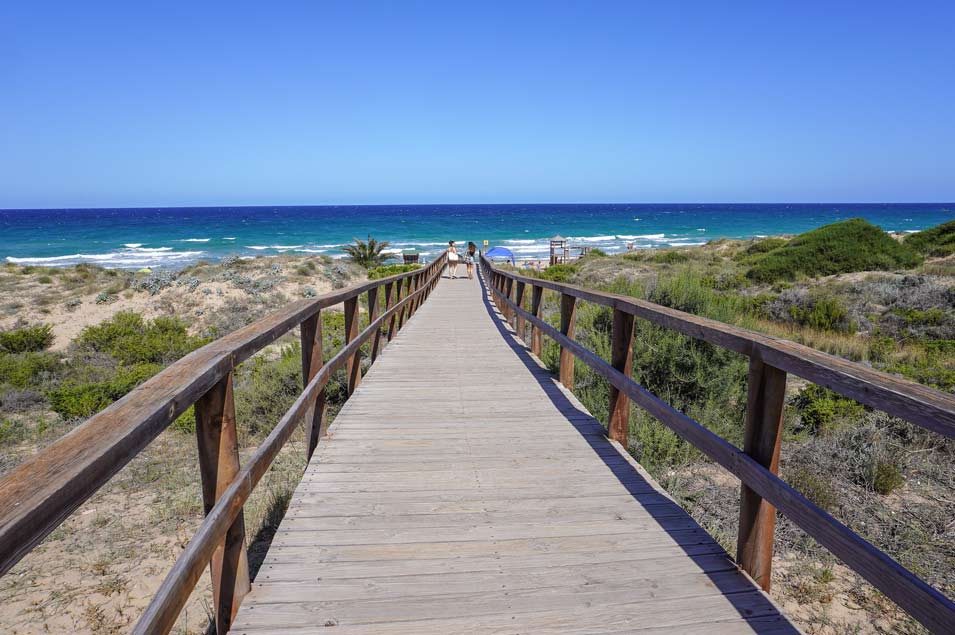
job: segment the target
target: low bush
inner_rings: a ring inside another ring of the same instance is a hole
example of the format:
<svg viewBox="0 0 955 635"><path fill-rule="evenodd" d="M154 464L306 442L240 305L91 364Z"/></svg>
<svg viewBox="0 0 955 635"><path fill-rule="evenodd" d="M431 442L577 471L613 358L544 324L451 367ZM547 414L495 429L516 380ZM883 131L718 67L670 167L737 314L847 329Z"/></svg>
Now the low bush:
<svg viewBox="0 0 955 635"><path fill-rule="evenodd" d="M771 237L755 241L735 256L735 260L743 260L747 257L767 253L787 244L789 241L785 239L776 237Z"/></svg>
<svg viewBox="0 0 955 635"><path fill-rule="evenodd" d="M648 259L651 262L658 264L675 264L688 262L690 259L688 254L682 251L670 250L661 250L653 253Z"/></svg>
<svg viewBox="0 0 955 635"><path fill-rule="evenodd" d="M832 431L841 424L851 424L858 423L864 412L863 406L857 402L843 397L834 392L815 384L809 384L794 397L791 402L796 411L800 415L801 427L814 434L818 434Z"/></svg>
<svg viewBox="0 0 955 635"><path fill-rule="evenodd" d="M391 276L416 270L421 268L421 264L395 264L383 266L375 267L368 270L368 279L373 280L384 278Z"/></svg>
<svg viewBox="0 0 955 635"><path fill-rule="evenodd" d="M830 477L815 470L810 465L800 464L794 467L791 472L783 475L789 484L815 504L825 510L830 511L834 509L838 501L837 493Z"/></svg>
<svg viewBox="0 0 955 635"><path fill-rule="evenodd" d="M878 227L860 218L856 218L824 226L799 235L786 244L769 252L754 264L747 273L748 278L758 282L770 283L780 280L794 280L799 274L811 277L869 270L890 270L917 266L922 259L915 251L892 238Z"/></svg>
<svg viewBox="0 0 955 635"><path fill-rule="evenodd" d="M798 324L819 330L843 332L854 332L856 328L854 321L850 318L848 310L837 298L829 296L809 295L807 304L801 305L793 305L789 307L788 312L792 320Z"/></svg>
<svg viewBox="0 0 955 635"><path fill-rule="evenodd" d="M187 332L185 323L176 318L158 317L151 321L145 320L140 314L132 312L119 312L112 318L94 326L85 328L75 342L81 350L107 353L126 365L145 363L169 364L206 343L207 339L191 336Z"/></svg>
<svg viewBox="0 0 955 635"><path fill-rule="evenodd" d="M942 257L955 253L955 221L950 221L935 227L919 232L908 235L903 241L906 246L925 256Z"/></svg>
<svg viewBox="0 0 955 635"><path fill-rule="evenodd" d="M47 393L51 408L65 419L85 418L101 410L122 397L138 385L148 379L161 370L161 366L157 364L137 364L132 366L119 368L113 377L103 381L80 383L69 381Z"/></svg>
<svg viewBox="0 0 955 635"><path fill-rule="evenodd" d="M53 343L54 337L52 326L45 324L30 326L22 326L4 331L0 331L0 352L11 353L38 352L46 349Z"/></svg>
<svg viewBox="0 0 955 635"><path fill-rule="evenodd" d="M30 352L14 354L0 354L0 384L6 384L19 389L24 389L36 386L52 378L62 367L62 362L57 354L45 352Z"/></svg>
<svg viewBox="0 0 955 635"><path fill-rule="evenodd" d="M536 274L536 277L546 280L563 283L567 283L571 281L574 276L578 271L576 266L569 264L556 264L548 267Z"/></svg>

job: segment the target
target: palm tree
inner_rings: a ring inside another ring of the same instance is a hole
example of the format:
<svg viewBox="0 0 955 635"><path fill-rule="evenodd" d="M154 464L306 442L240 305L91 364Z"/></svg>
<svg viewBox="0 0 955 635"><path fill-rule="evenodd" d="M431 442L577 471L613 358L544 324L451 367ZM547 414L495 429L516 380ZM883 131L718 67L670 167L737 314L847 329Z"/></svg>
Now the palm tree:
<svg viewBox="0 0 955 635"><path fill-rule="evenodd" d="M391 244L387 241L378 241L369 235L366 242L354 237L355 244L345 246L343 250L351 261L364 267L369 268L382 265L390 257L382 252Z"/></svg>

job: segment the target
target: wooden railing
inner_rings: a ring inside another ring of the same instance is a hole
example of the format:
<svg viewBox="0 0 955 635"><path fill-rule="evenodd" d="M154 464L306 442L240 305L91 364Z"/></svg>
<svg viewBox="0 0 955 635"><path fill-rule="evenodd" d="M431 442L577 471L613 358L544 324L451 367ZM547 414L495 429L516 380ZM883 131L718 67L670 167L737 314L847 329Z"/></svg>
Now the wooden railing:
<svg viewBox="0 0 955 635"><path fill-rule="evenodd" d="M0 575L4 574L194 403L205 518L166 578L132 632L143 635L169 632L206 566L211 565L217 633L226 633L242 599L250 587L246 556L243 505L299 422L304 421L309 459L325 429L325 387L334 372L346 367L348 395L352 394L361 380L361 348L368 340L373 363L385 342L390 341L437 285L447 258L444 252L435 261L418 270L360 284L315 298L296 302L275 313L185 356L0 479ZM232 377L235 366L297 326L301 327L303 391L244 466L239 464ZM344 303L346 345L324 364L321 310ZM359 332L359 299L366 293L369 325ZM378 299L384 298L383 311Z"/></svg>
<svg viewBox="0 0 955 635"><path fill-rule="evenodd" d="M859 402L951 438L955 438L955 396L899 378L787 341L625 296L523 276L494 266L482 256L480 270L497 306L522 339L526 339L526 324L531 324L529 343L532 354L541 355L543 334L553 339L560 348L558 377L563 385L573 390L575 358L610 383L609 437L627 447L631 400L742 481L737 562L763 588L769 591L776 509L780 511L933 633L955 633L955 603L824 511L778 477L782 422L787 373L794 374ZM631 379L635 317L750 357L743 450L737 448L646 390ZM574 341L575 307L579 299L613 309L610 363ZM559 293L560 327L555 329L542 318L543 290ZM528 288L531 307L527 311Z"/></svg>

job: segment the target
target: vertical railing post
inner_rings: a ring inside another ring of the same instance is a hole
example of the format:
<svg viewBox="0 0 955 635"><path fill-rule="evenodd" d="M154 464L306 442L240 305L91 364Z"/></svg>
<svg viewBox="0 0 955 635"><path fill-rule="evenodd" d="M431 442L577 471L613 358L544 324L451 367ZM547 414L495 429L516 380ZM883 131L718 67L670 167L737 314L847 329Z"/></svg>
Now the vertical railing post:
<svg viewBox="0 0 955 635"><path fill-rule="evenodd" d="M632 371L634 324L634 316L614 308L613 313L611 344L611 366L629 378ZM609 438L618 442L627 448L629 440L629 426L630 400L611 383L608 425L608 434Z"/></svg>
<svg viewBox="0 0 955 635"><path fill-rule="evenodd" d="M560 300L560 332L570 339L574 339L575 329L576 297L565 293L561 293ZM573 353L561 346L559 358L559 377L562 384L569 389L573 389L574 383L574 367L575 359Z"/></svg>
<svg viewBox="0 0 955 635"><path fill-rule="evenodd" d="M542 319L543 311L543 287L532 285L531 312L537 319ZM530 346L532 354L540 358L542 351L542 332L539 326L532 324L531 331L531 339Z"/></svg>
<svg viewBox="0 0 955 635"><path fill-rule="evenodd" d="M508 277L504 277L504 297L508 300L512 300L513 290L513 280ZM512 323L513 319L514 313L510 306L506 302L502 302L504 317L508 323Z"/></svg>
<svg viewBox="0 0 955 635"><path fill-rule="evenodd" d="M744 438L744 452L774 474L778 474L786 380L786 373L755 358L751 358L748 379L748 394ZM741 487L741 496L737 560L742 568L766 591L770 589L775 520L775 508L743 483Z"/></svg>
<svg viewBox="0 0 955 635"><path fill-rule="evenodd" d="M196 429L204 510L208 515L218 499L233 481L239 470L239 460L232 377L231 371L195 403ZM249 572L245 544L244 514L242 510L228 530L222 543L217 546L211 561L211 572L217 632L224 633L228 631L242 598L250 591Z"/></svg>
<svg viewBox="0 0 955 635"><path fill-rule="evenodd" d="M354 340L360 334L360 318L358 297L356 296L344 301L345 327L345 341L346 345ZM359 347L355 352L347 361L347 392L350 397L361 382L361 351Z"/></svg>
<svg viewBox="0 0 955 635"><path fill-rule="evenodd" d="M405 278L399 281L399 299L402 300L408 296L411 290L411 282L410 278ZM397 330L399 330L403 327L408 309L407 304L405 304L398 310Z"/></svg>
<svg viewBox="0 0 955 635"><path fill-rule="evenodd" d="M307 386L323 366L323 339L321 313L317 311L315 315L303 321L300 327L300 336L302 352L302 364L303 386ZM307 461L310 459L321 437L325 436L326 430L326 394L324 386L316 397L315 402L307 412L305 418L305 428L307 443Z"/></svg>
<svg viewBox="0 0 955 635"><path fill-rule="evenodd" d="M378 304L380 287L375 287L367 292L367 302L369 317L369 325L378 319L380 313ZM380 351L381 339L381 327L375 329L371 341L371 349L370 356L372 365L377 358Z"/></svg>
<svg viewBox="0 0 955 635"><path fill-rule="evenodd" d="M515 328L522 343L525 339L526 331L526 323L524 317L515 310ZM516 284L514 301L516 305L522 309L524 308L525 283L519 280Z"/></svg>
<svg viewBox="0 0 955 635"><path fill-rule="evenodd" d="M386 311L391 309L394 305L396 301L394 292L395 286L393 282L389 282L384 285L385 303L385 307ZM387 341L392 341L393 333L396 316L392 314L386 325L382 325L386 328Z"/></svg>

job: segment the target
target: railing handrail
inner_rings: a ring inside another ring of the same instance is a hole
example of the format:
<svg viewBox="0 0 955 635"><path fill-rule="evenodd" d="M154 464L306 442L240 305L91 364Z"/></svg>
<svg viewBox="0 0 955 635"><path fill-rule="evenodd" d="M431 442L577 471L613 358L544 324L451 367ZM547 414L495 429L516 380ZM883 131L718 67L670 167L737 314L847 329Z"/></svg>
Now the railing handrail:
<svg viewBox="0 0 955 635"><path fill-rule="evenodd" d="M573 359L580 360L612 385L608 436L626 446L629 433L629 399L742 481L742 493L737 561L768 592L776 508L934 633L948 633L955 622L955 603L803 496L777 476L780 446L786 371L822 384L865 403L947 436L953 436L952 415L955 410L955 396L894 377L799 345L625 296L588 290L572 285L523 276L494 266L481 254L481 273L506 319L512 322L523 340L526 322L532 324L531 351L540 354L542 333L552 338L560 347L560 382L573 389ZM744 354L751 358L746 427L746 447L741 450L643 388L630 378L634 316ZM573 340L575 300L582 299L614 308L612 359L609 363ZM551 289L561 294L561 327L559 331L542 319L542 289ZM532 289L532 311L524 309L525 289ZM945 417L935 425L926 425L926 416ZM879 406L892 395L891 410ZM862 377L870 389L855 387ZM917 397L902 391L916 387Z"/></svg>
<svg viewBox="0 0 955 635"><path fill-rule="evenodd" d="M295 427L287 421L293 411L297 414L290 423L297 424L304 411L300 404L312 404L332 373L351 361L358 362L358 349L390 318L393 325L400 310L399 325L424 299L440 278L447 252L442 252L435 260L421 268L377 280L364 282L314 298L297 301L243 328L214 341L176 361L138 387L0 478L0 576L13 566L176 419L230 375L236 366L292 329L318 317L321 310L345 302L346 312L351 304L353 328L342 350L313 376L282 422L285 436L278 440L274 429L235 480L216 500L236 503L236 491L246 491L234 512L241 513L241 504ZM379 316L375 307L369 327L357 333L358 298L365 293L377 304L378 292L385 288L387 309ZM200 528L208 539L209 525L223 514L218 504ZM306 356L312 353L303 349L303 371L306 365ZM213 539L220 542L223 537L213 530ZM399 298L406 282L409 291ZM210 562L207 558L200 566L199 572ZM241 481L248 483L248 491L243 490Z"/></svg>

